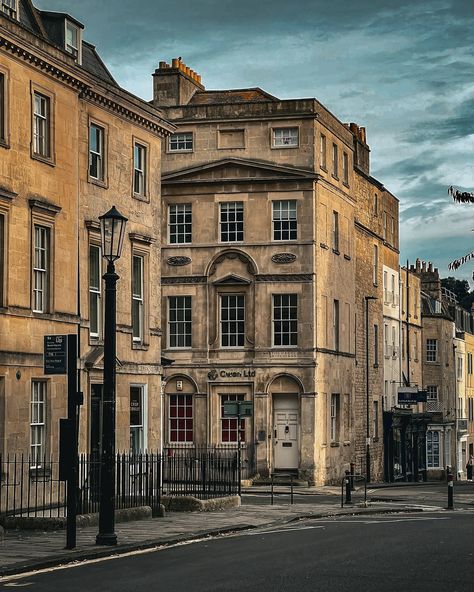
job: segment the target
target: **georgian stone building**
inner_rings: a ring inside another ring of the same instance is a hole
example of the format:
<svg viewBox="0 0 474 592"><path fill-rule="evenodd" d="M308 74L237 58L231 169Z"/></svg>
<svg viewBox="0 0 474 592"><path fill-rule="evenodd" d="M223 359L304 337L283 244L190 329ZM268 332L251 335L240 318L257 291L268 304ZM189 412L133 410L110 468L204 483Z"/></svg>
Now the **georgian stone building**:
<svg viewBox="0 0 474 592"><path fill-rule="evenodd" d="M199 76L177 59L170 65L162 61L154 74L154 103L179 129L167 140L163 155L162 199L163 203L162 239L163 352L175 361L166 374L164 417L164 441L166 445L215 444L242 441L255 448L256 468L261 475L277 469L297 471L300 476L316 483L336 481L356 458L355 438L365 430L365 387L360 393L355 379L357 338L364 320L358 311L364 295L358 291L356 277L367 277L372 295L374 254L371 230L371 247L360 252L355 223L374 205L358 195L359 175L374 189L379 186L369 176L369 150L359 126L345 126L315 99L281 100L257 88L206 92ZM253 401L254 416L238 422L223 417L223 401L236 399ZM381 370L371 378L370 422L377 402L376 428L381 438ZM381 440L377 442L374 474L381 475ZM377 216L375 244L382 246L382 215ZM375 312L381 325L381 303ZM379 254L381 280L383 254ZM356 362L362 366L366 355Z"/></svg>
<svg viewBox="0 0 474 592"><path fill-rule="evenodd" d="M173 130L156 109L120 88L108 71L93 46L84 40L84 26L68 14L40 11L28 0L12 0L0 4L0 453L21 452L38 456L57 452L59 419L66 416L66 376L45 376L43 372L43 336L49 334L77 334L80 346L80 388L84 394L80 428L81 450L96 450L100 433L100 397L102 378L103 273L98 218L114 205L129 219L122 257L118 262L117 409L117 449L157 447L159 440L160 412L160 195L159 191L161 140Z"/></svg>

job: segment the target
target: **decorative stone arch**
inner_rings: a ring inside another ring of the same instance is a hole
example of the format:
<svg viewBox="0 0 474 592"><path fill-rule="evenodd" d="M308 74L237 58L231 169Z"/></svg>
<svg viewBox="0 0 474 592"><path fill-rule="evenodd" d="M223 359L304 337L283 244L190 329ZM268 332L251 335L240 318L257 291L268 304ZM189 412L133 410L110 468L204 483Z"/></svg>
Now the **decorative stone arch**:
<svg viewBox="0 0 474 592"><path fill-rule="evenodd" d="M246 253L238 249L225 249L212 258L207 267L205 275L210 278L215 274L218 265L226 259L237 259L246 264L248 273L253 276L258 275L258 269L256 264L252 257L251 257Z"/></svg>
<svg viewBox="0 0 474 592"><path fill-rule="evenodd" d="M265 390L268 393L288 393L295 392L302 393L304 392L304 388L303 384L299 378L291 374L285 373L280 373L270 379Z"/></svg>
<svg viewBox="0 0 474 592"><path fill-rule="evenodd" d="M167 394L174 393L193 394L198 392L198 387L196 382L193 378L186 374L182 373L176 373L166 377L165 392ZM183 382L182 390L178 391L176 384L178 380Z"/></svg>

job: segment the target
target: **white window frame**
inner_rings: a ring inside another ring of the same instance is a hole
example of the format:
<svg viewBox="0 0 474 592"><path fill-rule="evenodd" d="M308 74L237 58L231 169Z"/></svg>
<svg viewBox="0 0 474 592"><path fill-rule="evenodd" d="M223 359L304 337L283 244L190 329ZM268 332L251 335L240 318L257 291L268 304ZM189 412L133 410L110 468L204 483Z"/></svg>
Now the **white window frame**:
<svg viewBox="0 0 474 592"><path fill-rule="evenodd" d="M145 263L144 256L139 254L133 253L132 258L132 334L133 342L138 343L143 343L144 337L144 279ZM136 273L138 269L139 273L139 278ZM136 267L136 262L140 264Z"/></svg>
<svg viewBox="0 0 474 592"><path fill-rule="evenodd" d="M99 338L101 334L102 320L102 257L101 246L91 243L89 246L89 331L90 337ZM92 250L97 251L98 263L96 271L92 269L92 261L91 252ZM92 323L92 311L96 310L97 326L93 328ZM93 279L93 273L97 276Z"/></svg>
<svg viewBox="0 0 474 592"><path fill-rule="evenodd" d="M90 122L89 127L89 163L88 174L91 179L101 182L105 182L105 128L94 122ZM98 145L92 148L92 144L93 130L98 144ZM92 173L93 162L95 164L97 176Z"/></svg>
<svg viewBox="0 0 474 592"><path fill-rule="evenodd" d="M442 468L441 462L442 456L442 443L441 432L438 430L432 430L428 429L426 437L426 450L427 468L430 469ZM438 448L437 453L433 452L433 437L436 433L436 443ZM430 443L431 438L431 444L432 450L430 455L429 449ZM433 461L437 460L437 462Z"/></svg>
<svg viewBox="0 0 474 592"><path fill-rule="evenodd" d="M244 204L241 200L235 202L220 202L219 206L220 242L225 243L244 242Z"/></svg>
<svg viewBox="0 0 474 592"><path fill-rule="evenodd" d="M245 347L246 303L245 294L235 294L223 293L218 295L220 299L219 306L220 336L220 347L227 349L235 349ZM229 304L224 308L224 300ZM224 344L225 338L228 343ZM229 345L233 340L235 343ZM229 318L222 318L225 316ZM231 318L233 316L236 318Z"/></svg>
<svg viewBox="0 0 474 592"><path fill-rule="evenodd" d="M181 444L188 445L194 443L194 399L193 394L187 393L171 393L168 398L168 439L170 444ZM176 396L176 415L171 415L172 407L172 399ZM184 410L184 415L180 416L179 413L180 404L179 403L180 399L184 402L181 406ZM185 426L183 429L179 428L179 421L181 420L185 422ZM188 440L188 432L192 430L192 438ZM180 432L184 433L184 439L180 439L179 436ZM173 432L176 432L177 438L173 440L172 436ZM186 412L191 407L191 414L189 417ZM172 422L176 422L176 429L173 429ZM188 428L189 422L191 422L191 429ZM192 401L190 405L188 404L189 400Z"/></svg>
<svg viewBox="0 0 474 592"><path fill-rule="evenodd" d="M276 200L272 202L272 233L273 241L281 242L294 241L298 238L297 200ZM278 234L280 238L276 238Z"/></svg>
<svg viewBox="0 0 474 592"><path fill-rule="evenodd" d="M47 398L47 382L42 380L32 380L31 386L30 409L30 452L31 468L40 468L46 452L46 414L47 410L46 406Z"/></svg>
<svg viewBox="0 0 474 592"><path fill-rule="evenodd" d="M297 347L298 343L298 295L293 293L286 293L282 294L273 294L272 299L272 343L274 347L281 347L285 348L292 347ZM287 328L285 332L285 325Z"/></svg>
<svg viewBox="0 0 474 592"><path fill-rule="evenodd" d="M188 349L192 347L192 296L186 295L168 296L168 348L173 349Z"/></svg>
<svg viewBox="0 0 474 592"><path fill-rule="evenodd" d="M142 197L146 197L147 169L147 147L141 143L136 141L134 143L133 156L134 164L133 187L134 194Z"/></svg>
<svg viewBox="0 0 474 592"><path fill-rule="evenodd" d="M131 383L129 388L130 426L130 452L143 453L147 450L148 444L148 431L147 427L148 423L148 407L147 384L139 384ZM141 409L141 423L133 424L131 422L132 417L131 403L132 389L138 389L139 393ZM133 440L133 435L132 430L138 434L138 438L139 446L137 450L133 450L132 444Z"/></svg>
<svg viewBox="0 0 474 592"><path fill-rule="evenodd" d="M65 21L65 47L66 51L74 57L79 65L82 64L82 32L81 28L72 22L67 19ZM68 30L75 31L76 35L77 47L68 41Z"/></svg>
<svg viewBox="0 0 474 592"><path fill-rule="evenodd" d="M192 241L192 203L170 203L168 206L168 244L190 244Z"/></svg>
<svg viewBox="0 0 474 592"><path fill-rule="evenodd" d="M51 232L49 227L39 224L34 224L33 231L34 242L33 249L33 312L40 313L44 313L48 311L49 307L50 276L50 256Z"/></svg>
<svg viewBox="0 0 474 592"><path fill-rule="evenodd" d="M284 149L293 148L299 148L299 128L294 126L289 127L282 127L272 128L272 148Z"/></svg>
<svg viewBox="0 0 474 592"><path fill-rule="evenodd" d="M51 159L51 98L42 93L35 90L33 92L33 155L46 159Z"/></svg>
<svg viewBox="0 0 474 592"><path fill-rule="evenodd" d="M437 362L438 360L438 340L433 338L427 338L426 341L426 362Z"/></svg>
<svg viewBox="0 0 474 592"><path fill-rule="evenodd" d="M173 134L169 137L168 144L168 152L193 152L194 148L194 136L193 132L189 132L181 131Z"/></svg>
<svg viewBox="0 0 474 592"><path fill-rule="evenodd" d="M438 401L439 395L438 385L429 385L426 387L427 397L427 401Z"/></svg>

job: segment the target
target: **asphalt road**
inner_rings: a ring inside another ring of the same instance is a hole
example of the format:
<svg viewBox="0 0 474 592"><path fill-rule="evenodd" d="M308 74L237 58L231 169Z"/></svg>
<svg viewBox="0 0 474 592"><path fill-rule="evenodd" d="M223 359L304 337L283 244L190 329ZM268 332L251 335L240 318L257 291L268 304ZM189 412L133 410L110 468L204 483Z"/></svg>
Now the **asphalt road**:
<svg viewBox="0 0 474 592"><path fill-rule="evenodd" d="M41 573L32 574L0 584L0 591L18 588L40 592L156 592L293 592L325 592L332 590L339 592L392 592L396 591L425 592L471 592L474 588L474 548L473 543L474 511L443 512L360 516L307 520L285 526L249 531L243 534L223 537L165 549Z"/></svg>

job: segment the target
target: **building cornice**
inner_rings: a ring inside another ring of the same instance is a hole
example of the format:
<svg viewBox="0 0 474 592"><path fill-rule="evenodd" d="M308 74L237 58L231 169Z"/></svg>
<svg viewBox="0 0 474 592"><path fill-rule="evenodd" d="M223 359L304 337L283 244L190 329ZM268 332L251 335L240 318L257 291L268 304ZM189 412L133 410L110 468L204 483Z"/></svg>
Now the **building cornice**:
<svg viewBox="0 0 474 592"><path fill-rule="evenodd" d="M143 101L143 105L134 105L136 109L131 108L125 104L130 104L131 100L127 96L122 97L117 93L121 92L126 93L123 89L111 87L104 87L106 82L95 80L85 71L80 71L80 76L66 70L63 64L53 56L45 53L41 56L24 46L20 42L7 38L0 30L0 48L8 52L16 58L21 60L64 83L79 93L79 98L86 100L102 107L162 137L170 135L175 129L174 125L160 118L158 114L146 113L153 108ZM81 76L90 78L89 82ZM142 100L134 97L137 102Z"/></svg>

